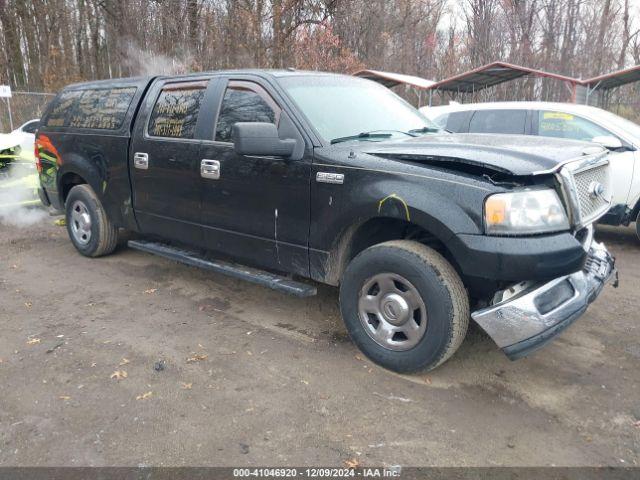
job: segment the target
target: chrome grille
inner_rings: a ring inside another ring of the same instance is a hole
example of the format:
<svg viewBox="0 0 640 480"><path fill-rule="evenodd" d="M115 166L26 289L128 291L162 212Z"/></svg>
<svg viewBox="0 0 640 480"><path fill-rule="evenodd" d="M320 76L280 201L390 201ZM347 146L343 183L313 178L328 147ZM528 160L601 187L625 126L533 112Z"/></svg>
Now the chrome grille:
<svg viewBox="0 0 640 480"><path fill-rule="evenodd" d="M610 202L609 171L609 165L605 164L574 173L574 179L579 209L579 215L582 223L585 224L598 217L608 210ZM602 185L604 190L598 195L593 190L598 185Z"/></svg>
<svg viewBox="0 0 640 480"><path fill-rule="evenodd" d="M578 229L591 224L607 212L611 203L611 191L609 175L609 162L606 154L601 153L596 155L590 155L565 165L559 172L558 176L565 197L572 225Z"/></svg>

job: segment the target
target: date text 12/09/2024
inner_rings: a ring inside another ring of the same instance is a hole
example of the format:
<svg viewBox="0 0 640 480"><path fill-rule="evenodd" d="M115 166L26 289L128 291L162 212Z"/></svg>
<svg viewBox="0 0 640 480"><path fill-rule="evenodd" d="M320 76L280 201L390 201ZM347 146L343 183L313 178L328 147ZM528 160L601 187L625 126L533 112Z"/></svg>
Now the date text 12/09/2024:
<svg viewBox="0 0 640 480"><path fill-rule="evenodd" d="M368 467L370 468L304 468L300 469L294 468L245 468L233 470L233 477L237 478L252 477L288 477L292 478L296 477L307 478L354 478L358 477L367 478L393 478L400 477L401 471L401 467L397 466L392 467L378 468Z"/></svg>

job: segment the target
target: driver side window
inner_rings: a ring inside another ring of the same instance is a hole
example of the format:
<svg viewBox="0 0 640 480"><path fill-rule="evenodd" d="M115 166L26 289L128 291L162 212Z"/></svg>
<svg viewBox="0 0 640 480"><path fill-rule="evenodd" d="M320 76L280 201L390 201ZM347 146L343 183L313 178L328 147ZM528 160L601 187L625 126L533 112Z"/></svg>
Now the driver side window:
<svg viewBox="0 0 640 480"><path fill-rule="evenodd" d="M225 92L218 117L215 133L215 141L232 143L232 127L237 122L264 122L278 124L280 110L268 94L259 86L251 82L239 81L230 83Z"/></svg>
<svg viewBox="0 0 640 480"><path fill-rule="evenodd" d="M539 111L538 118L539 122L538 135L540 136L587 141L592 141L593 138L599 136L612 136L610 132L588 120L574 115L562 112L544 111Z"/></svg>

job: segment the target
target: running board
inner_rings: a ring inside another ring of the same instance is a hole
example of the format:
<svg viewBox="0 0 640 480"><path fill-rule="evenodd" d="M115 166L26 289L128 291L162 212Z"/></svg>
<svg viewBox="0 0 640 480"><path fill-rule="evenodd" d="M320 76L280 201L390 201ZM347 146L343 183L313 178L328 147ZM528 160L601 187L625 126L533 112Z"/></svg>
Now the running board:
<svg viewBox="0 0 640 480"><path fill-rule="evenodd" d="M207 260L197 253L160 243L137 240L128 240L128 247L161 256L184 264L209 270L261 285L299 297L308 297L316 295L317 291L316 287L268 272L218 260Z"/></svg>

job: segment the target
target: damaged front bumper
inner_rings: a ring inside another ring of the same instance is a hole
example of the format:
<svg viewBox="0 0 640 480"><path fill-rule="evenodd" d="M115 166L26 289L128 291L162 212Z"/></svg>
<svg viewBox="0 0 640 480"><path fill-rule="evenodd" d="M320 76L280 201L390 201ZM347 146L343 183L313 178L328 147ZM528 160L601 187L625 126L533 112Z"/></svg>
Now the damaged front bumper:
<svg viewBox="0 0 640 480"><path fill-rule="evenodd" d="M486 331L509 358L513 360L526 356L544 345L581 316L600 293L607 282L613 279L617 287L617 272L614 258L603 245L594 241L591 245L583 270L525 290L507 300L472 313L472 318Z"/></svg>

